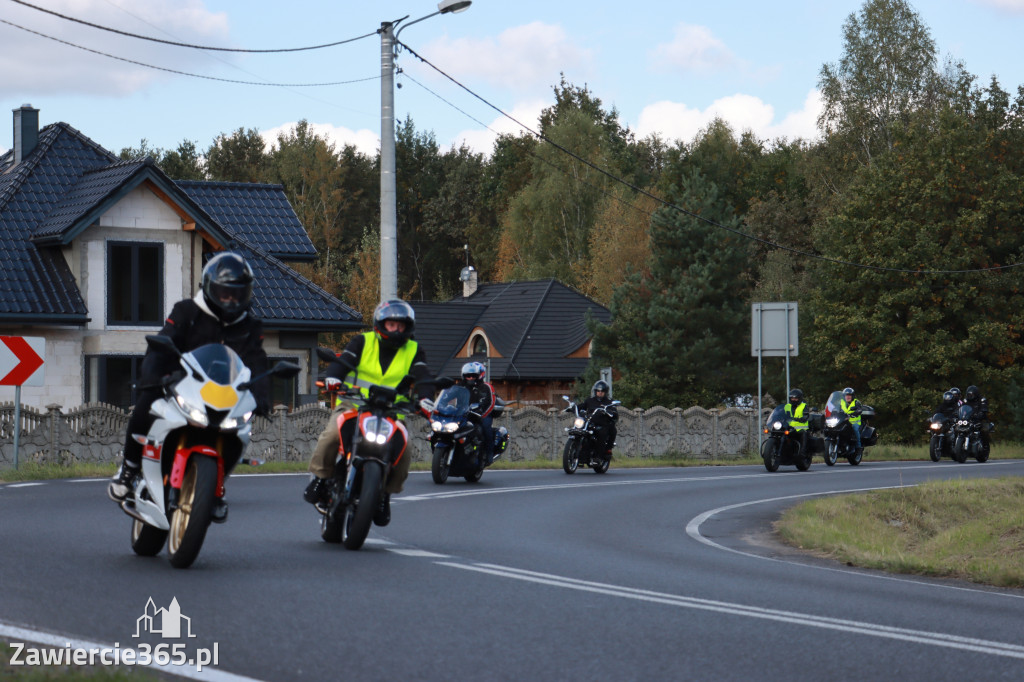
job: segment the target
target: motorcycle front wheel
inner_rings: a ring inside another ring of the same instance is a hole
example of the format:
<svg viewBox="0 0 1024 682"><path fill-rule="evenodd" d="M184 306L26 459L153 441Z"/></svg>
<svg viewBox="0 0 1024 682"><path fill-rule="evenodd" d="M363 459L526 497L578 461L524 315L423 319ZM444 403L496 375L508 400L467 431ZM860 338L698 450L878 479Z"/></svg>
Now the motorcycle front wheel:
<svg viewBox="0 0 1024 682"><path fill-rule="evenodd" d="M935 462L939 462L941 458L941 436L937 435L933 435L930 440L929 453L931 461Z"/></svg>
<svg viewBox="0 0 1024 682"><path fill-rule="evenodd" d="M141 556L154 556L160 552L164 545L168 535L168 531L162 530L145 523L137 519L133 519L131 530L131 546L134 552Z"/></svg>
<svg viewBox="0 0 1024 682"><path fill-rule="evenodd" d="M374 461L366 461L363 466L361 474L362 478L359 496L354 510L350 508L342 525L342 543L347 549L354 550L360 549L364 543L369 531L374 514L380 502L382 472L380 464Z"/></svg>
<svg viewBox="0 0 1024 682"><path fill-rule="evenodd" d="M765 467L768 472L776 472L779 467L779 444L776 439L770 439L763 441L761 449L762 457Z"/></svg>
<svg viewBox="0 0 1024 682"><path fill-rule="evenodd" d="M958 436L954 444L953 451L953 459L958 463L963 463L967 460L966 443L966 438L962 436Z"/></svg>
<svg viewBox="0 0 1024 682"><path fill-rule="evenodd" d="M453 446L439 445L433 449L431 468L432 479L435 484L443 484L447 481L449 474L449 464L448 466L449 449Z"/></svg>
<svg viewBox="0 0 1024 682"><path fill-rule="evenodd" d="M563 452L563 469L566 474L574 474L578 467L581 444L579 440L573 438L566 442Z"/></svg>
<svg viewBox="0 0 1024 682"><path fill-rule="evenodd" d="M193 563L201 548L211 519L216 493L218 473L217 463L211 456L193 455L186 466L181 488L178 507L174 511L171 518L168 542L168 554L170 562L175 568L187 568Z"/></svg>
<svg viewBox="0 0 1024 682"><path fill-rule="evenodd" d="M838 456L838 442L830 439L824 455L824 462L829 466L833 466L837 462Z"/></svg>

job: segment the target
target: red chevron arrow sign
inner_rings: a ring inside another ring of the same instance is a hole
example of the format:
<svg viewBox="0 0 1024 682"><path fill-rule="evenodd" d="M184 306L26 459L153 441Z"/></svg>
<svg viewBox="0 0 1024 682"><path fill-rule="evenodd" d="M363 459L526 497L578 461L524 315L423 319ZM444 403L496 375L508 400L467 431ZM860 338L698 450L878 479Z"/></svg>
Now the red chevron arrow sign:
<svg viewBox="0 0 1024 682"><path fill-rule="evenodd" d="M32 386L42 386L44 377L45 338L38 337L0 336L0 385L15 386L27 385Z"/></svg>

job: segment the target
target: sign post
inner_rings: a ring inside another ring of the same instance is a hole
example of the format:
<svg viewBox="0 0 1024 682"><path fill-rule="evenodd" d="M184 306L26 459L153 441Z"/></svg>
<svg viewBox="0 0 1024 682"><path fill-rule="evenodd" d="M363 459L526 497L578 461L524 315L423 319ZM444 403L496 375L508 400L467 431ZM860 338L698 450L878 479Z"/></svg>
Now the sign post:
<svg viewBox="0 0 1024 682"><path fill-rule="evenodd" d="M0 336L0 385L15 385L14 448L14 468L18 469L19 461L20 434L21 424L21 385L42 386L44 382L45 337Z"/></svg>
<svg viewBox="0 0 1024 682"><path fill-rule="evenodd" d="M788 396L790 385L789 358L798 355L798 302L781 302L779 303L752 303L752 356L758 357L758 414L757 419L758 427L758 440L760 449L762 432L760 425L762 410L762 357L786 357L786 392Z"/></svg>

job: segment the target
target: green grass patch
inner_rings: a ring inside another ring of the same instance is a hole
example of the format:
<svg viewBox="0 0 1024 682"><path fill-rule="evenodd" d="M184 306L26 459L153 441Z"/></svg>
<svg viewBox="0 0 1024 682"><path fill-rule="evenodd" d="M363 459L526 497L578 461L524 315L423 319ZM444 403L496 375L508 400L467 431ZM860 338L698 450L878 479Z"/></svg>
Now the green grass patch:
<svg viewBox="0 0 1024 682"><path fill-rule="evenodd" d="M787 543L852 565L903 573L956 578L1003 587L1024 587L1024 476L993 479L935 481L912 487L816 499L789 509L776 524L777 533Z"/></svg>

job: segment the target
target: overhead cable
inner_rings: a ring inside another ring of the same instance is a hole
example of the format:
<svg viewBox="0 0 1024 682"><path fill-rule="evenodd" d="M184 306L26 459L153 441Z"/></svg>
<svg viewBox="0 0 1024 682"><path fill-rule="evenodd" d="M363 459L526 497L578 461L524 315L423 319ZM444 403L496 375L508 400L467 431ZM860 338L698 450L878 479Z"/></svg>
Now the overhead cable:
<svg viewBox="0 0 1024 682"><path fill-rule="evenodd" d="M58 18L124 36L173 46L202 50L243 53L282 53L314 50L332 47L356 41L376 35L376 31L352 38L325 44L291 48L257 49L232 48L196 45L136 34L97 24L69 16L20 0L10 0L17 4L49 14Z"/></svg>
<svg viewBox="0 0 1024 682"><path fill-rule="evenodd" d="M272 83L268 82L236 80L191 73L153 65L113 55L76 44L24 27L1 18L0 23L6 24L19 29L56 42L102 56L143 67L181 75L215 81L247 85L255 85L275 87L318 87L343 85L379 79L380 75L344 81L313 83Z"/></svg>
<svg viewBox="0 0 1024 682"><path fill-rule="evenodd" d="M626 186L666 207L721 229L753 241L809 258L846 266L875 271L922 275L927 274L931 275L968 274L1007 270L1024 266L1024 263L1014 263L984 268L949 270L915 269L885 267L847 261L805 251L769 240L737 229L728 227L694 212L689 211L642 188L581 157L575 153L528 126L490 102L426 59L406 44L395 41L416 58L465 91L539 139L612 180Z"/></svg>

